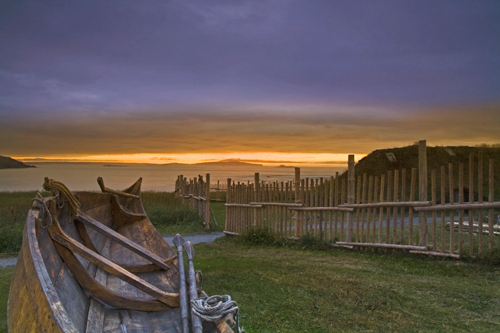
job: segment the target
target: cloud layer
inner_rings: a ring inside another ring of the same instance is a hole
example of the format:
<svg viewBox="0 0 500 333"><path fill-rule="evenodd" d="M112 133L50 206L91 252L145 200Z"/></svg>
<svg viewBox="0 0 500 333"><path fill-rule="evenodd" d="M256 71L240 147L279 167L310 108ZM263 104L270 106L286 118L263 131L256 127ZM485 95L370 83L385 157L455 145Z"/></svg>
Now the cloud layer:
<svg viewBox="0 0 500 333"><path fill-rule="evenodd" d="M75 2L6 0L0 4L0 154L41 156L59 154L155 153L253 151L310 152L348 152L365 153L377 148L410 143L423 138L438 144L470 144L499 141L500 70L500 4L493 1L426 1L412 2L390 1L210 1L95 1Z"/></svg>

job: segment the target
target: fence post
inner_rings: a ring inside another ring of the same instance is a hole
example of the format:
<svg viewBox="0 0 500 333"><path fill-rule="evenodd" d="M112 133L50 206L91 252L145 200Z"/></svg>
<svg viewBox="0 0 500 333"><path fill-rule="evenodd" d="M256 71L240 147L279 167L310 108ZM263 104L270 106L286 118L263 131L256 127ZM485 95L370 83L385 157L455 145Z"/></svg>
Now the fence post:
<svg viewBox="0 0 500 333"><path fill-rule="evenodd" d="M175 185L175 198L179 198L180 196L180 186L181 182L180 180L180 176L178 175Z"/></svg>
<svg viewBox="0 0 500 333"><path fill-rule="evenodd" d="M203 219L204 217L204 207L201 199L199 198L203 197L203 189L204 191L203 184L204 186L203 179L203 178L200 174L199 176L197 188L197 195L198 199L195 201L197 205L197 207L196 205L198 213Z"/></svg>
<svg viewBox="0 0 500 333"><path fill-rule="evenodd" d="M205 218L206 226L205 224L206 229L210 229L210 174L206 174L206 194L205 200L206 198L205 205Z"/></svg>
<svg viewBox="0 0 500 333"><path fill-rule="evenodd" d="M300 202L301 204L300 191L300 168L296 167L295 170L295 203L299 204ZM295 236L298 237L302 236L302 216L300 211L295 211Z"/></svg>
<svg viewBox="0 0 500 333"><path fill-rule="evenodd" d="M254 188L255 192L253 200L256 202L260 202L261 201L260 196L260 177L259 173L255 173L255 186ZM254 228L259 228L260 226L260 209L255 207L254 212Z"/></svg>
<svg viewBox="0 0 500 333"><path fill-rule="evenodd" d="M420 140L419 143L419 201L428 201L427 185L428 181L427 172L427 163L426 144L426 140ZM427 246L427 226L426 211L419 211L419 246Z"/></svg>
<svg viewBox="0 0 500 333"><path fill-rule="evenodd" d="M231 180L229 177L227 180L227 181L226 203L231 203ZM230 220L229 208L230 207L226 206L226 214L225 219L226 217L225 224L225 231L231 231L233 230L229 230Z"/></svg>
<svg viewBox="0 0 500 333"><path fill-rule="evenodd" d="M355 164L354 155L348 155L348 193L347 204L355 204ZM353 212L347 212L347 225L346 242L352 242L353 226Z"/></svg>

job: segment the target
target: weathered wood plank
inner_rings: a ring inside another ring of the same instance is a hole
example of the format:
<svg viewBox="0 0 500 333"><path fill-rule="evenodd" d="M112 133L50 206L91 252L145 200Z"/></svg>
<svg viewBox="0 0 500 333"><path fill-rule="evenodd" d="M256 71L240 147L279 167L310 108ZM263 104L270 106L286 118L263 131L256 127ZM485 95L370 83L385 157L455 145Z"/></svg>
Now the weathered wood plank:
<svg viewBox="0 0 500 333"><path fill-rule="evenodd" d="M131 198L136 199L140 199L140 196L129 193L122 191L115 190L105 187L103 179L100 177L98 177L97 181L103 193L109 193Z"/></svg>
<svg viewBox="0 0 500 333"><path fill-rule="evenodd" d="M419 254L436 256L445 257L449 257L457 259L460 259L460 255L456 254L446 253L440 252L426 251L422 251L410 250L409 252L412 254Z"/></svg>
<svg viewBox="0 0 500 333"><path fill-rule="evenodd" d="M86 318L83 314L87 313L89 308L89 300L71 273L68 267L64 264L54 284L60 299L66 310L68 315L76 326L79 332L83 332L85 330L86 322Z"/></svg>
<svg viewBox="0 0 500 333"><path fill-rule="evenodd" d="M273 202L250 202L249 205L253 206L257 205L264 206L274 206L293 207L301 207L304 205L300 203L291 203Z"/></svg>
<svg viewBox="0 0 500 333"><path fill-rule="evenodd" d="M397 244L375 243L369 243L349 242L337 242L334 244L341 245L353 246L366 247L373 247L386 248L399 249L414 250L418 250L423 251L427 250L427 247L423 246L401 245Z"/></svg>
<svg viewBox="0 0 500 333"><path fill-rule="evenodd" d="M500 202L484 202L482 203L478 202L476 203L453 204L448 204L432 206L424 207L415 207L414 210L417 211L431 211L452 210L475 209L483 209L496 208L500 208Z"/></svg>
<svg viewBox="0 0 500 333"><path fill-rule="evenodd" d="M105 306L94 298L91 298L90 301L89 311L88 311L86 327L85 332L87 333L102 332L103 330L104 324Z"/></svg>
<svg viewBox="0 0 500 333"><path fill-rule="evenodd" d="M144 258L151 261L158 266L166 270L170 269L170 266L164 262L171 262L176 258L173 257L166 259L161 258L147 249L144 248L131 241L120 234L96 221L89 216L80 214L77 219L95 230L109 237L114 241Z"/></svg>
<svg viewBox="0 0 500 333"><path fill-rule="evenodd" d="M127 224L141 220L147 217L143 210L137 210L133 211L127 208L120 203L120 199L113 195L111 198L111 207L113 215L113 223L118 226ZM133 200L139 203L140 203L140 200Z"/></svg>
<svg viewBox="0 0 500 333"><path fill-rule="evenodd" d="M349 212L353 212L354 208L347 207L341 206L337 206L339 207L291 207L287 208L290 210L299 211L330 211Z"/></svg>
<svg viewBox="0 0 500 333"><path fill-rule="evenodd" d="M150 325L148 313L144 312L124 310L118 309L107 309L104 324L103 332L109 333L113 332L120 333L150 333L155 332Z"/></svg>
<svg viewBox="0 0 500 333"><path fill-rule="evenodd" d="M23 237L22 261L25 273L24 278L21 282L27 286L31 297L25 304L25 308L19 313L19 317L14 321L9 310L9 330L13 332L41 331L44 328L48 328L53 332L79 332L68 315L61 301L47 271L41 255L39 246L35 230L35 217L31 210L28 214ZM34 330L32 323L19 323L32 316L32 312L37 318Z"/></svg>
<svg viewBox="0 0 500 333"><path fill-rule="evenodd" d="M149 294L164 303L170 306L175 307L179 305L178 294L164 292L161 290L133 274L96 253L88 249L79 243L64 235L56 232L51 232L51 235L55 241L72 251L84 257L109 273L116 276L137 288Z"/></svg>

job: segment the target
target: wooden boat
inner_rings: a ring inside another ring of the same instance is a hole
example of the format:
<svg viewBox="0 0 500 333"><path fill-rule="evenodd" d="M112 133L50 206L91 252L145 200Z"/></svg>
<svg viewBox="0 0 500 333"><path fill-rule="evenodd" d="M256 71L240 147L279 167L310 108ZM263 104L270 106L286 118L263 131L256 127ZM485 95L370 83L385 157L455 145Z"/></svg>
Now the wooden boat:
<svg viewBox="0 0 500 333"><path fill-rule="evenodd" d="M23 242L11 284L8 305L8 330L12 332L180 332L192 331L182 326L182 310L180 306L181 282L178 255L160 235L146 216L140 197L141 179L124 191L110 190L99 180L103 193L91 192L70 192L63 184L46 178L44 188L53 192L54 196L46 198L37 197L27 217L23 238ZM233 316L229 314L213 322L202 320L203 332L232 332ZM194 290L198 297L206 296L197 286ZM197 318L188 314L189 325Z"/></svg>

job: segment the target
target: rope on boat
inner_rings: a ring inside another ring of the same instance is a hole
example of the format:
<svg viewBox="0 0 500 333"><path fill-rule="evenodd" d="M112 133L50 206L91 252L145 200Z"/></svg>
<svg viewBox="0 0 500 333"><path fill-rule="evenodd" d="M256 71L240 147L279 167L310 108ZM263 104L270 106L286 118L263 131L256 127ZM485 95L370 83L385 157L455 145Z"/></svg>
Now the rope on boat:
<svg viewBox="0 0 500 333"><path fill-rule="evenodd" d="M55 196L59 197L62 201L62 205L64 205L64 201L67 201L68 205L73 216L77 216L80 212L80 203L66 186L62 183L46 177L43 185L43 189L47 191L51 191Z"/></svg>
<svg viewBox="0 0 500 333"><path fill-rule="evenodd" d="M215 295L205 298L199 298L191 301L192 312L201 318L206 321L215 321L220 319L224 317L229 314L233 314L234 319L239 333L245 332L239 326L239 318L238 313L239 309L236 302L231 300L231 297L228 295Z"/></svg>
<svg viewBox="0 0 500 333"><path fill-rule="evenodd" d="M35 202L39 203L42 210L42 213L40 217L39 215L40 225L42 229L47 229L52 223L52 217L40 193L37 193L37 197L33 198L33 202ZM43 222L45 218L45 215L47 215L49 220L49 222L45 225L44 226Z"/></svg>

